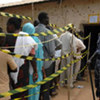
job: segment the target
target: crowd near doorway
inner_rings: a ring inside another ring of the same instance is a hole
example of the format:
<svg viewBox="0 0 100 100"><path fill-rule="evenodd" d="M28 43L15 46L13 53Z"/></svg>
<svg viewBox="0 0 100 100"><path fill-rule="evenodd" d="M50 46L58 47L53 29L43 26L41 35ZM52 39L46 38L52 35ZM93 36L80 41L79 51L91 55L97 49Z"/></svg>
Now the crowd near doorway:
<svg viewBox="0 0 100 100"><path fill-rule="evenodd" d="M90 44L91 42L90 49L90 58L96 50L97 46L98 34L99 32L100 34L100 24L85 24L83 25L84 27L84 37L85 37L90 34L88 33L91 33L91 41ZM95 65L96 58L95 58L92 60L91 69L94 69ZM84 41L84 42L87 48L88 46L88 39Z"/></svg>

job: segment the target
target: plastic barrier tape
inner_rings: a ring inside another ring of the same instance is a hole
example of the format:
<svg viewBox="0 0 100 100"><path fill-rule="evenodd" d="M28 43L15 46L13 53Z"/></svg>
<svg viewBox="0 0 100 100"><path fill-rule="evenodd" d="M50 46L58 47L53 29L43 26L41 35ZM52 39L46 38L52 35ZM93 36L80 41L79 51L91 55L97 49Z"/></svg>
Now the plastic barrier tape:
<svg viewBox="0 0 100 100"><path fill-rule="evenodd" d="M22 16L17 14L13 14L5 12L0 12L0 15L6 17L14 17L27 20L32 20L32 17ZM49 24L52 28L56 28L58 27L54 24Z"/></svg>
<svg viewBox="0 0 100 100"><path fill-rule="evenodd" d="M78 33L74 33L77 35L75 36L79 36L77 37L83 40L85 40L89 38L91 36L89 35L85 37L81 37Z"/></svg>
<svg viewBox="0 0 100 100"><path fill-rule="evenodd" d="M6 17L14 17L27 20L32 20L32 17L22 16L17 14L13 14L5 12L0 12L0 15ZM54 24L49 24L51 27L56 28L58 27Z"/></svg>
<svg viewBox="0 0 100 100"><path fill-rule="evenodd" d="M1 51L7 54L9 54L13 56L14 57L22 59L30 60L30 61L34 59L38 61L54 61L66 58L73 54L73 55L78 56L79 56L88 52L89 51L85 51L85 52L81 54L77 54L71 53L64 55L60 57L54 58L48 58L44 59L36 58L32 56L26 56L18 54L13 53L7 50L0 50Z"/></svg>
<svg viewBox="0 0 100 100"><path fill-rule="evenodd" d="M33 18L24 16L13 14L12 14L5 12L0 12L0 15L6 17L14 17L22 19L23 19L27 20L25 19L29 20L33 20L31 19Z"/></svg>
<svg viewBox="0 0 100 100"><path fill-rule="evenodd" d="M32 20L32 18L30 17L23 16L15 14L13 14L5 12L0 12L0 15L6 17L14 17L22 19ZM85 37L81 37L78 33L75 33L79 38L84 40L89 38L91 36L89 35ZM57 25L53 24L50 24L51 27L56 28L57 28ZM45 32L41 32L39 35L41 34L41 35L45 36L43 35L47 35L43 33ZM1 36L5 36L5 34L3 32ZM54 30L56 31L52 34L56 34L58 33L54 33L58 31L56 30ZM12 35L15 37L18 35L14 34ZM38 34L36 32L35 36L37 36ZM68 30L70 28L68 25ZM51 31L50 34L48 35L51 35ZM63 30L60 28L59 28L59 29ZM7 33L7 35L8 35L8 34Z"/></svg>
<svg viewBox="0 0 100 100"><path fill-rule="evenodd" d="M8 54L12 55L14 57L20 58L20 59L33 60L34 59L38 61L54 61L62 59L69 57L72 53L67 54L57 58L49 58L45 59L35 58L32 56L26 56L18 54L13 53L6 50L0 50L1 51Z"/></svg>
<svg viewBox="0 0 100 100"><path fill-rule="evenodd" d="M15 46L17 47L13 46L1 47L1 49L4 48L2 49L13 48L20 48L24 46L22 45L18 45L20 46ZM53 37L55 38L45 41L41 41L43 42L37 43L38 44L42 44L50 42L54 40L58 39L58 37ZM35 45L37 44L30 44L32 45L24 45L25 47L29 47Z"/></svg>
<svg viewBox="0 0 100 100"><path fill-rule="evenodd" d="M56 34L62 33L68 30L68 28L69 27L65 26L64 27L56 29L55 29L52 31L48 31L47 33L43 32L31 34L30 35L28 34L18 34L14 33L14 34L9 33L5 34L6 33L0 33L0 36L7 36L5 35L9 36L13 36L15 37L22 36L38 36L36 37L40 36L44 36Z"/></svg>
<svg viewBox="0 0 100 100"><path fill-rule="evenodd" d="M46 78L42 81L36 83L32 85L28 85L20 88L18 88L14 90L9 91L5 93L1 93L0 96L0 98L9 96L22 92L29 90L29 89L37 87L38 85L42 85L48 82L56 77L61 74L66 70L68 69L66 68L71 66L70 65L75 63L76 62L77 62L86 56L87 54L84 55L84 56L79 59L71 61L70 64L66 64L68 65L64 67L60 70L59 70L55 73Z"/></svg>
<svg viewBox="0 0 100 100"><path fill-rule="evenodd" d="M22 98L17 98L13 100L20 100L24 98L28 98L35 95L48 91L48 89L43 90L42 92L38 92L30 95L25 96ZM82 70L81 70L77 73L73 74L72 76L80 74L82 72L86 69L87 65L83 67ZM55 86L50 87L50 89L52 89L56 87L56 86L59 86L59 84L58 84ZM61 83L65 83L63 82L69 79L63 79L65 80L60 82ZM72 78L71 76L70 78Z"/></svg>

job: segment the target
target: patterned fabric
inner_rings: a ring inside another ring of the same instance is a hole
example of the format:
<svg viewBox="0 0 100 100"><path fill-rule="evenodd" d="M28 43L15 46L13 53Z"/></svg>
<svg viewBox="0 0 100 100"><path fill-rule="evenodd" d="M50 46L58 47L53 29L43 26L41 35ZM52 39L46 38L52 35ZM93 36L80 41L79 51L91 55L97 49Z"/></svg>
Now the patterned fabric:
<svg viewBox="0 0 100 100"><path fill-rule="evenodd" d="M25 86L29 84L29 61L25 61L25 62L20 68L18 78L18 83L16 85L15 84L13 88L15 89L18 88ZM19 98L23 98L20 100L29 100L24 98L23 97L28 95L28 91L24 91L26 92L16 94L12 96L12 99Z"/></svg>

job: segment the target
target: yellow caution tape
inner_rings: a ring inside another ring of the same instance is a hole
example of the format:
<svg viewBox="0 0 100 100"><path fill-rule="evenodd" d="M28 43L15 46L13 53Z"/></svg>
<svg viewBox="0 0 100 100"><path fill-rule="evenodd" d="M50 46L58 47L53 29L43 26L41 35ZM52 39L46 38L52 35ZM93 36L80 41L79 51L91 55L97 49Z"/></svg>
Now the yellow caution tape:
<svg viewBox="0 0 100 100"><path fill-rule="evenodd" d="M17 47L13 46L1 47L1 49L4 48L2 49L13 48L19 48L23 47L23 45L19 45L20 46L15 46ZM49 40L38 43L37 44L42 44L50 42L56 39L57 39L59 38L55 37L54 38ZM26 47L28 47L36 45L36 44L33 44L29 45L24 45Z"/></svg>
<svg viewBox="0 0 100 100"><path fill-rule="evenodd" d="M30 61L34 59L38 61L56 61L57 60L66 58L75 53L69 53L60 57L54 58L48 58L44 59L36 58L32 56L26 56L18 54L13 53L7 50L3 50L1 49L0 51L4 52L4 53L12 55L12 56L17 58L29 60ZM83 54L87 53L89 51L85 51ZM79 55L75 54L78 56L83 55L81 54L77 54Z"/></svg>
<svg viewBox="0 0 100 100"><path fill-rule="evenodd" d="M34 59L38 61L55 61L61 59L63 59L69 57L72 53L67 54L60 57L54 58L48 58L44 59L36 58L32 56L26 56L18 54L13 53L7 50L0 50L1 51L7 54L13 55L12 56L17 58L29 60L30 61Z"/></svg>
<svg viewBox="0 0 100 100"><path fill-rule="evenodd" d="M32 88L34 88L38 86L38 85L42 85L53 79L58 75L58 76L66 70L67 70L67 66L68 67L67 65L66 68L65 67L60 70L59 70L55 73L46 78L42 81L36 83L32 85L28 85L20 88L18 88L14 90L13 90L3 93L0 94L0 98L1 98L13 95L18 93L23 92ZM67 64L70 65L77 62L85 57L87 54L84 55L84 56L79 59L75 60L70 62L70 64ZM17 98L16 100L18 100ZM52 76L53 75L55 76Z"/></svg>
<svg viewBox="0 0 100 100"><path fill-rule="evenodd" d="M41 92L37 92L33 94L25 96L22 98L16 98L13 100L20 100L24 98L28 98L35 95L48 91L50 89L52 89L56 87L56 86L59 86L59 84L58 84L55 86L53 86L48 89L46 89ZM73 76L77 75L84 71L87 67L87 63L82 69L82 70L79 71L79 72L72 75ZM63 83L67 80L69 79L64 79L64 81L59 82L62 83ZM70 78L72 78L71 75ZM56 77L58 76L57 74Z"/></svg>
<svg viewBox="0 0 100 100"><path fill-rule="evenodd" d="M5 12L0 12L0 15L6 17L14 17L22 19L33 20L31 19L33 18L24 16L13 14L12 14Z"/></svg>
<svg viewBox="0 0 100 100"><path fill-rule="evenodd" d="M91 36L89 35L85 37L82 37L77 33L75 33L77 37L83 40L85 40L89 38Z"/></svg>
<svg viewBox="0 0 100 100"><path fill-rule="evenodd" d="M14 17L27 20L32 20L32 17L23 16L15 14L13 14L5 12L0 12L0 15L6 17ZM54 24L49 24L51 27L56 28L58 27Z"/></svg>
<svg viewBox="0 0 100 100"><path fill-rule="evenodd" d="M70 27L71 29L73 24L68 24L68 26L65 26L63 30L63 28L59 28L58 30L56 29L54 31L50 31L46 33L40 32L42 33L37 34L39 33L35 33L34 35L32 34L31 36L41 36L39 35L45 36L49 35L58 34L61 32L64 32L68 30ZM5 12L0 12L0 15L6 17L14 17L22 19L32 20L32 18L30 17L23 16L15 14L13 14ZM1 36L11 35L15 37L19 36L21 35L15 34L10 34L0 33L0 37ZM85 38L80 36L77 32L76 34L79 38L84 40L89 38L91 36L89 35L86 37ZM50 24L51 27L56 28L57 28L58 27L54 24ZM30 35L23 35L25 36L29 36ZM68 29L66 30L64 29L66 29ZM23 36L22 34L21 36Z"/></svg>
<svg viewBox="0 0 100 100"><path fill-rule="evenodd" d="M52 30L51 32L49 29L49 31L45 33L43 32L30 34L22 34L12 33L14 34L10 33L6 33L8 34L3 33L1 34L0 32L0 36L7 36L5 35L10 36L16 37L21 36L27 36L25 37L30 36L38 36L36 37L41 36L46 36L55 34L59 34L64 32L68 30L68 28L69 27L65 26L64 27Z"/></svg>

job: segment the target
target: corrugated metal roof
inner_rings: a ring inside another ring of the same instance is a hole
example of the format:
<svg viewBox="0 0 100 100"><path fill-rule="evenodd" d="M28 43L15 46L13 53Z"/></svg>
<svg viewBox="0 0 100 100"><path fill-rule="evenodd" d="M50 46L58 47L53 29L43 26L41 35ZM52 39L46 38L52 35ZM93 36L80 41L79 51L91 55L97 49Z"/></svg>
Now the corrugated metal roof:
<svg viewBox="0 0 100 100"><path fill-rule="evenodd" d="M2 4L0 4L0 8L8 7L21 5L33 3L42 2L47 1L49 0L23 0L19 2L10 3Z"/></svg>

